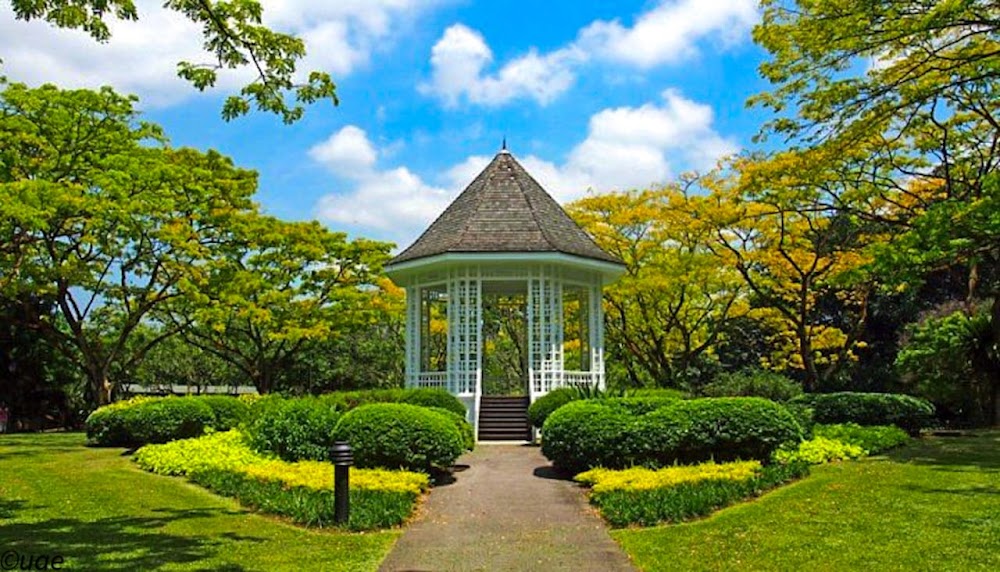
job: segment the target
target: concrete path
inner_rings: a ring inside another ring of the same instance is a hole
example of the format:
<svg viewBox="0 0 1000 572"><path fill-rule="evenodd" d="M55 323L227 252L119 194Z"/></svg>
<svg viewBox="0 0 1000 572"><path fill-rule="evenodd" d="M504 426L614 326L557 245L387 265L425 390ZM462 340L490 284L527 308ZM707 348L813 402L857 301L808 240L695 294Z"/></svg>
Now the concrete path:
<svg viewBox="0 0 1000 572"><path fill-rule="evenodd" d="M512 445L479 445L476 451L461 458L458 462L469 467L455 473L455 482L434 488L421 516L407 529L379 569L388 572L421 571L582 571L621 572L634 570L628 559L610 537L604 524L588 505L582 491L573 483L554 478L549 464L537 447Z"/></svg>

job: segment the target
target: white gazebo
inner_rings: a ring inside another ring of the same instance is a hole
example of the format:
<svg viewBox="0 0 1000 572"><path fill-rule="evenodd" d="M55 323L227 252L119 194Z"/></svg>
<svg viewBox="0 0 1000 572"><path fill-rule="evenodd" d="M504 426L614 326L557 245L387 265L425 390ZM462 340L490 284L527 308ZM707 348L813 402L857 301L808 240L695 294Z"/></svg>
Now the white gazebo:
<svg viewBox="0 0 1000 572"><path fill-rule="evenodd" d="M602 250L533 179L505 148L410 247L391 260L385 271L406 293L406 386L443 388L463 400L480 439L524 439L530 434L523 414L528 404L553 389L573 384L604 387L602 288L624 272L622 261ZM507 367L489 365L484 371L484 358L502 347ZM489 321L506 315L503 333ZM490 372L501 371L502 381L490 380Z"/></svg>

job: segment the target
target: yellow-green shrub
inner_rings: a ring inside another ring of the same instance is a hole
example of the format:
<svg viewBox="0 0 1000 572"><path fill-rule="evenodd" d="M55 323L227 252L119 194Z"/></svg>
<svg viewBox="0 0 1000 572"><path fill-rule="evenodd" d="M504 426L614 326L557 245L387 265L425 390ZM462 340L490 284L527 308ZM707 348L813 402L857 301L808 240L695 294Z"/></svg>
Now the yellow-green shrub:
<svg viewBox="0 0 1000 572"><path fill-rule="evenodd" d="M224 432L212 433L199 437L179 440L160 445L147 445L139 449L132 458L140 468L157 474L185 476L195 470L209 468L236 468L267 461L266 458L254 452L244 441L243 435L237 429Z"/></svg>
<svg viewBox="0 0 1000 572"><path fill-rule="evenodd" d="M288 462L277 460L269 460L242 467L238 469L242 473L265 480L277 480L290 487L300 486L318 490L333 489L333 467L330 463L313 461ZM427 475L405 471L396 471L376 469L359 469L351 466L349 478L351 488L395 492L406 492L418 494L429 488L429 479Z"/></svg>
<svg viewBox="0 0 1000 572"><path fill-rule="evenodd" d="M688 466L675 466L656 470L640 467L621 470L612 470L601 468L593 469L577 475L573 480L592 486L592 491L596 493L614 490L645 490L675 486L681 483L711 480L723 480L742 481L754 477L763 465L757 461L743 461L719 464L711 462Z"/></svg>
<svg viewBox="0 0 1000 572"><path fill-rule="evenodd" d="M858 446L823 437L814 437L814 438L800 443L796 449L783 449L775 452L775 460L783 464L798 462L813 464L821 464L833 461L838 461L861 458L866 455L865 450Z"/></svg>

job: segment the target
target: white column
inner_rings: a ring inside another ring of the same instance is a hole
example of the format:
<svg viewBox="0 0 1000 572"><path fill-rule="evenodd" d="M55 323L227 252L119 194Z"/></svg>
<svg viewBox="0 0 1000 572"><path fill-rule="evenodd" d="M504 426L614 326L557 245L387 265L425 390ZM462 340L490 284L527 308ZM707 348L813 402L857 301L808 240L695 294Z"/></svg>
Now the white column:
<svg viewBox="0 0 1000 572"><path fill-rule="evenodd" d="M591 381L603 390L605 387L605 375L603 349L604 326L603 317L602 290L602 280L598 275L589 289L588 301L589 305L588 312L589 322L588 326L591 357Z"/></svg>
<svg viewBox="0 0 1000 572"><path fill-rule="evenodd" d="M405 373L406 387L416 387L420 369L421 344L420 333L421 318L420 314L421 308L420 287L417 285L405 287L406 299Z"/></svg>

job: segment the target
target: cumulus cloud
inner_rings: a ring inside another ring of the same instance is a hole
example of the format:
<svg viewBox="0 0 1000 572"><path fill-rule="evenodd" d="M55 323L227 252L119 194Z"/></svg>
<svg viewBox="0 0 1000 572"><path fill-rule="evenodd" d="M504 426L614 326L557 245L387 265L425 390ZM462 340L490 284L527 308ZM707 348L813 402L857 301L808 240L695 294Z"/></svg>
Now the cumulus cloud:
<svg viewBox="0 0 1000 572"><path fill-rule="evenodd" d="M344 189L335 191L321 198L316 207L316 215L322 220L374 231L378 236L392 240L413 235L425 224L444 209L453 194L448 190L428 184L404 166L381 170L376 167L380 153L370 141L365 131L350 124L307 151L310 157L330 170L333 174L346 183Z"/></svg>
<svg viewBox="0 0 1000 572"><path fill-rule="evenodd" d="M163 8L161 0L138 0L139 21L135 22L108 20L112 35L109 42L100 45L84 32L60 29L40 21L16 21L9 3L0 4L0 54L3 58L2 73L13 79L34 84L52 81L67 87L93 87L111 85L122 91L139 94L146 104L162 106L176 103L196 93L190 85L174 76L177 61L212 62L211 55L202 50L203 39L199 27L177 13ZM394 23L439 0L347 0L335 2L316 2L309 0L264 0L264 22L275 29L297 35L304 40L308 54L300 70L321 69L340 78L367 64L372 53L391 36ZM230 89L251 79L250 71L220 73L219 89Z"/></svg>
<svg viewBox="0 0 1000 572"><path fill-rule="evenodd" d="M585 49L599 57L627 63L646 68L662 64L676 63L689 58L696 53L698 42L704 38L714 38L724 44L732 44L746 37L748 32L758 19L756 0L714 0L708 3L701 0L668 0L639 16L631 27L625 27L618 21L596 21L582 30L577 41Z"/></svg>
<svg viewBox="0 0 1000 572"><path fill-rule="evenodd" d="M581 197L589 189L600 191L641 187L667 182L682 170L711 168L717 160L738 150L736 142L718 134L713 127L714 116L710 107L686 98L677 90L669 89L661 93L661 100L636 107L622 107L603 110L590 117L587 136L572 148L564 161L558 163L531 154L517 157L526 169L558 202L565 203ZM374 147L362 129L348 125L313 147L308 154L346 183L344 188L335 190L321 199L317 206L317 214L322 220L352 226L368 235L393 240L403 248L410 243L488 163L492 157L471 155L448 169L438 182L428 183L405 167L379 169L378 161L386 153Z"/></svg>
<svg viewBox="0 0 1000 572"><path fill-rule="evenodd" d="M498 106L517 99L532 99L543 105L550 103L573 85L578 68L584 63L596 59L646 68L685 61L696 55L699 44L707 39L714 39L722 45L729 45L744 39L758 18L755 0L664 0L650 10L638 16L631 27L623 26L619 20L593 22L581 30L574 41L561 48L543 54L534 49L504 64L493 74L488 69L493 62L493 53L480 33L461 24L450 25L431 50L431 78L419 87L422 93L436 97L450 107L465 101L471 104Z"/></svg>
<svg viewBox="0 0 1000 572"><path fill-rule="evenodd" d="M495 106L520 98L528 98L546 104L572 86L574 75L570 68L583 59L585 55L573 46L542 55L533 50L505 64L496 74L485 74L484 70L493 61L493 54L481 34L461 24L455 24L447 29L432 49L431 61L432 71L430 80L419 87L421 93L436 95L448 106L454 106L463 98L471 103Z"/></svg>

